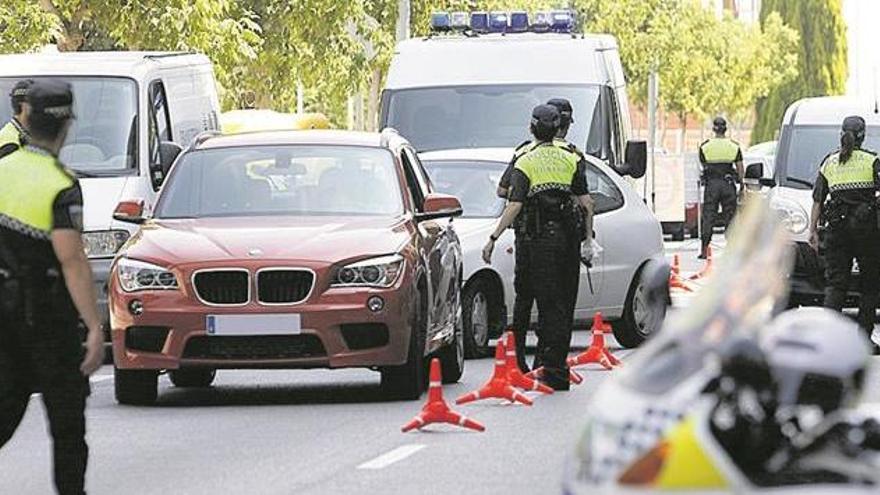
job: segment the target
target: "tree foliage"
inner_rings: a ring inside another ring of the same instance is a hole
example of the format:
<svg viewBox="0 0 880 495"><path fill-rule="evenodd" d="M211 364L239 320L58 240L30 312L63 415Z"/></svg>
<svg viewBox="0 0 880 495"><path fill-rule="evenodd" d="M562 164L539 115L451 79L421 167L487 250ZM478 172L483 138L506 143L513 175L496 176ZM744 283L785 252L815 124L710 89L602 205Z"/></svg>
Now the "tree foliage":
<svg viewBox="0 0 880 495"><path fill-rule="evenodd" d="M847 51L845 26L842 16L841 0L763 0L761 18L766 23L774 16L778 16L800 34L801 41L797 55L796 64L800 77L768 92L765 98L761 98L756 105L757 119L752 135L752 141L757 142L773 139L778 131L786 107L800 98L841 94L845 91L847 72Z"/></svg>

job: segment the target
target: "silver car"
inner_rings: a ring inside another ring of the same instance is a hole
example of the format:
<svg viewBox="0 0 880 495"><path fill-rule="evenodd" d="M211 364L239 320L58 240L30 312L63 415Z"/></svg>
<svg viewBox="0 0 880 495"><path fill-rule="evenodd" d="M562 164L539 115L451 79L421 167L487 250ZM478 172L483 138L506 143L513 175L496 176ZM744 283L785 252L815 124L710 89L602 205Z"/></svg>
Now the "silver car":
<svg viewBox="0 0 880 495"><path fill-rule="evenodd" d="M512 319L514 296L514 237L512 229L505 232L498 241L492 264L488 266L481 258L481 252L503 209L505 203L495 195L496 185L514 152L508 148L486 148L424 152L419 155L438 192L453 194L462 201L464 215L454 222L462 247L464 263L464 281L462 296L462 316L467 355L471 357L484 356L490 339L499 335ZM603 249L589 271L582 265L575 317L579 327L586 327L596 311L612 322L615 338L625 347L636 347L657 330L665 315L647 306L640 271L651 258L663 256L664 251L660 224L630 185L600 160L588 157L587 177L590 191L597 204L595 225L596 239ZM533 322L538 321L533 311Z"/></svg>

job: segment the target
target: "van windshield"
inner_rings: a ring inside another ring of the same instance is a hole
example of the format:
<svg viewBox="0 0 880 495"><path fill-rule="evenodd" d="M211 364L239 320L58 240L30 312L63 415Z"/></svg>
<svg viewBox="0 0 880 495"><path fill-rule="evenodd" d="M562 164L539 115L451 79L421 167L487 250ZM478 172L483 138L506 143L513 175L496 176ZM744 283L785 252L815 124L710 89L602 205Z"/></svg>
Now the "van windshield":
<svg viewBox="0 0 880 495"><path fill-rule="evenodd" d="M805 189L815 182L821 163L825 156L839 148L840 138L840 129L839 125L829 126L801 126L787 126L783 131L783 136L786 130L790 133L790 139L782 139L778 155L778 159L782 160L780 169L784 171L784 176L777 179L783 186L799 189ZM862 148L873 150L880 150L880 126L867 127L866 138Z"/></svg>
<svg viewBox="0 0 880 495"><path fill-rule="evenodd" d="M103 177L126 174L135 168L137 152L137 121L136 88L134 81L124 78L98 77L64 77L72 86L74 98L74 112L76 116L60 154L60 161L74 171ZM10 94L12 88L21 78L0 78L0 125L5 125L12 116L11 102L5 96Z"/></svg>
<svg viewBox="0 0 880 495"><path fill-rule="evenodd" d="M574 121L566 139L592 154L601 154L603 147L603 129L600 100L600 87L596 85L547 85L484 85L386 90L383 123L396 129L420 151L447 149L497 147L513 147L530 138L529 127L532 108L553 98L567 98L572 104Z"/></svg>

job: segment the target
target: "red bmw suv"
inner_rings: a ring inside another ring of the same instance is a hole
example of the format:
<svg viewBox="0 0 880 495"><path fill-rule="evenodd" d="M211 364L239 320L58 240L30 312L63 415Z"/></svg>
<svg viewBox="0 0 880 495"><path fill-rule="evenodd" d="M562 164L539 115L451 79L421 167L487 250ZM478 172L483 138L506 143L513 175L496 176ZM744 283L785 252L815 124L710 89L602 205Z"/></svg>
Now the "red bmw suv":
<svg viewBox="0 0 880 495"><path fill-rule="evenodd" d="M463 342L458 322L462 265L460 245L451 220L462 212L458 199L435 192L412 147L392 129L379 134L332 131L265 132L227 136L202 136L175 161L153 212L143 212L137 199L119 203L115 219L143 224L114 260L109 288L116 399L122 404L148 404L157 400L157 375L167 370L175 387L210 387L217 369L264 368L367 367L381 372L381 387L393 398L417 399L426 387L425 361L434 354L442 360L445 381L456 382L463 372Z"/></svg>

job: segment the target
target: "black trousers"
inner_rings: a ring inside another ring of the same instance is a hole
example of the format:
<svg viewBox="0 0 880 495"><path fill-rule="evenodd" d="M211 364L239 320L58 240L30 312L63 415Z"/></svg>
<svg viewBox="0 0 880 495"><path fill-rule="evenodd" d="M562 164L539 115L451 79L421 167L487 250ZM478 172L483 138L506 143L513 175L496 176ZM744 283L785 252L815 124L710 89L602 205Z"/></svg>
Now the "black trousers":
<svg viewBox="0 0 880 495"><path fill-rule="evenodd" d="M736 187L732 180L720 178L709 178L706 182L702 210L702 227L701 238L703 247L708 246L711 241L718 213L719 205L721 209L721 215L725 228L729 227L735 213L737 205L737 200Z"/></svg>
<svg viewBox="0 0 880 495"><path fill-rule="evenodd" d="M850 285L853 265L853 260L857 260L859 268L859 289L860 295L858 317L859 326L870 333L873 329L880 290L880 232L876 229L857 230L844 227L837 227L826 230L825 245L826 276L825 307L839 311L843 308Z"/></svg>
<svg viewBox="0 0 880 495"><path fill-rule="evenodd" d="M524 335L523 329L527 329L531 304L525 306L527 298L531 296L538 304L538 346L534 366L543 366L551 379L568 381L568 367L566 361L569 353L573 319L574 303L576 299L579 277L579 264L578 241L559 224L550 223L541 229L540 235L524 236L518 241L520 247L517 251L515 287L517 291L517 302L523 304L514 307L514 323L518 335Z"/></svg>
<svg viewBox="0 0 880 495"><path fill-rule="evenodd" d="M524 372L528 371L525 355L526 340L531 321L531 314L535 298L529 276L530 243L526 241L525 234L517 233L515 239L515 263L514 282L515 298L513 312L513 326L518 366ZM533 364L535 369L539 366L537 354ZM540 334L540 328L536 328L536 334Z"/></svg>
<svg viewBox="0 0 880 495"><path fill-rule="evenodd" d="M11 439L21 421L29 403L31 392L41 392L53 441L54 467L54 483L59 494L84 494L84 482L88 453L85 437L85 404L89 389L87 380L79 370L83 352L79 331L75 320L64 322L50 321L25 323L19 318L4 316L0 328L0 449Z"/></svg>

